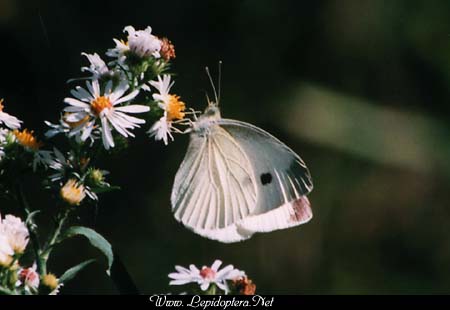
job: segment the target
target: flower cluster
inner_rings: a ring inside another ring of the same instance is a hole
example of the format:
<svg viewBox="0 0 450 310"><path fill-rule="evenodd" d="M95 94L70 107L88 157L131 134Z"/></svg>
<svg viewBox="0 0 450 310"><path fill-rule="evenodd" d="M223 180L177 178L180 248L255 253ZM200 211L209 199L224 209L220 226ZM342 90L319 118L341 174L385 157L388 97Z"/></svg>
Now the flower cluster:
<svg viewBox="0 0 450 310"><path fill-rule="evenodd" d="M199 287L202 293L215 295L216 294L229 294L252 295L255 293L256 287L247 277L244 271L239 270L233 267L233 265L228 265L221 269L219 269L222 264L222 260L215 260L211 267L204 266L200 269L192 264L187 268L180 266L174 266L177 272L171 273L167 276L171 279L169 285L185 285L191 283L197 284Z"/></svg>
<svg viewBox="0 0 450 310"><path fill-rule="evenodd" d="M82 53L89 63L80 69L86 76L68 81L74 84L69 96L64 99L58 123L44 122L49 128L45 134L46 140L42 140L31 130L22 127L23 122L5 111L4 101L0 99L0 197L15 200L19 212L28 216L25 222L11 214L0 220L0 294L34 294L56 293L64 282L69 280L93 260L88 260L67 270L59 279L47 271L48 260L54 248L68 238L79 235L84 236L107 257L109 272L113 260L113 256L105 239L92 229L78 225L81 220L79 209L98 204L99 194L117 189L105 180L109 172L98 166L104 156L108 156L115 147L116 152L127 146L129 138L133 138L140 127L150 123L147 129L149 135L167 144L175 132L182 132L176 125L188 124L186 108L180 97L169 92L174 83L169 72L170 64L175 57L175 47L168 38L155 36L150 27L139 31L128 25L124 29L126 39L114 39L115 47L108 49L105 54L109 59L105 60L97 53ZM50 193L50 199L40 204L55 204L51 217L56 221L48 236L40 236L40 227L34 219L44 215L30 205L23 184L25 180L40 179L39 188ZM64 142L57 148L54 136L62 136ZM29 264L22 265L20 260L26 251ZM29 174L34 174L36 178L29 178Z"/></svg>
<svg viewBox="0 0 450 310"><path fill-rule="evenodd" d="M56 294L62 285L54 275L50 274L44 274L40 275L37 271L36 263L29 267L23 267L21 264L22 257L27 249L29 243L30 233L25 223L18 217L9 214L2 218L0 214L0 277L1 281L0 292L6 293L27 294L34 294L39 291L51 294ZM54 280L51 284L44 279L53 276Z"/></svg>
<svg viewBox="0 0 450 310"><path fill-rule="evenodd" d="M104 149L108 150L115 147L119 139L134 137L133 131L151 120L152 116L161 115L151 127L148 134L167 144L170 137L173 141L172 132L182 132L173 125L177 123L185 123L185 105L178 96L169 93L172 84L171 75L167 73L171 61L175 56L174 45L166 38L160 38L152 34L152 30L149 26L144 30L135 30L132 26L128 26L123 29L128 34L126 40L114 39L116 46L110 49L105 54L112 59L108 64L97 54L82 53L88 60L90 64L80 70L91 74L87 77L84 85L75 87L71 92L72 97L68 97L63 100L66 104L58 124L47 123L51 128L47 133L48 138L62 132L82 145L88 140L91 146L100 138ZM153 113L149 114L150 109Z"/></svg>

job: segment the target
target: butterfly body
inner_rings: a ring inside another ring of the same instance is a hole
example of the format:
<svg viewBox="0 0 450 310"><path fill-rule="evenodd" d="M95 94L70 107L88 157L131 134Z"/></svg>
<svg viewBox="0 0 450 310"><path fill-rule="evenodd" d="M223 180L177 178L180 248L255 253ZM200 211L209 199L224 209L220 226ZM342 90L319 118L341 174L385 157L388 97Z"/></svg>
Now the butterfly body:
<svg viewBox="0 0 450 310"><path fill-rule="evenodd" d="M266 232L295 226L309 221L313 215L306 195L312 190L312 182L307 167L297 154L280 141L260 128L247 123L229 119L222 119L219 108L214 104L210 104L205 111L191 126L189 146L185 157L176 175L171 197L172 207L176 219L195 232L205 237L223 242L234 242L248 239L256 232Z"/></svg>

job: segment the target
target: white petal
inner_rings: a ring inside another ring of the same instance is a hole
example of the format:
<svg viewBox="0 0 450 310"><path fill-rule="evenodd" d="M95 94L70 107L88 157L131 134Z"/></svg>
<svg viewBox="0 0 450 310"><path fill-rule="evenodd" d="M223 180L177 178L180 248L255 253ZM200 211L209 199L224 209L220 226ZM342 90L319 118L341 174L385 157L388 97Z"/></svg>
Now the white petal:
<svg viewBox="0 0 450 310"><path fill-rule="evenodd" d="M189 283L194 281L184 280L171 280L169 283L169 285L183 285Z"/></svg>
<svg viewBox="0 0 450 310"><path fill-rule="evenodd" d="M129 113L144 113L150 111L150 107L142 105L127 105L129 106L118 107L114 109L117 111L119 111Z"/></svg>
<svg viewBox="0 0 450 310"><path fill-rule="evenodd" d="M123 102L126 102L131 100L137 96L139 92L139 90L134 90L134 91L127 95L117 100L114 100L110 99L113 101L113 105L116 105ZM121 96L117 97L118 98Z"/></svg>
<svg viewBox="0 0 450 310"><path fill-rule="evenodd" d="M223 276L223 275L228 273L234 269L235 268L231 265L229 265L225 267L221 270L217 272L216 277L218 277L218 278Z"/></svg>
<svg viewBox="0 0 450 310"><path fill-rule="evenodd" d="M212 264L211 269L217 272L217 271L222 263L222 261L220 260L214 260L216 261Z"/></svg>
<svg viewBox="0 0 450 310"><path fill-rule="evenodd" d="M92 85L94 93L93 93L95 98L99 97L100 95L100 86L98 80L93 80L92 83Z"/></svg>
<svg viewBox="0 0 450 310"><path fill-rule="evenodd" d="M79 113L74 113L70 114L66 117L66 121L71 122L77 122L85 118L87 114L84 112L77 112Z"/></svg>
<svg viewBox="0 0 450 310"><path fill-rule="evenodd" d="M71 94L78 99L84 101L88 102L92 100L93 99L89 92L87 91L83 88L79 86L78 86L74 89L76 90L71 90Z"/></svg>
<svg viewBox="0 0 450 310"><path fill-rule="evenodd" d="M145 122L145 120L131 116L125 114L121 112L117 112L114 114L119 117L132 124L144 124Z"/></svg>
<svg viewBox="0 0 450 310"><path fill-rule="evenodd" d="M68 112L86 112L88 109L88 107L83 108L74 106L68 106L63 109L63 111Z"/></svg>
<svg viewBox="0 0 450 310"><path fill-rule="evenodd" d="M175 269L179 272L184 273L189 273L189 269L186 268L178 265L176 267L175 265Z"/></svg>
<svg viewBox="0 0 450 310"><path fill-rule="evenodd" d="M209 282L203 282L200 287L202 291L206 291L208 288L210 284Z"/></svg>
<svg viewBox="0 0 450 310"><path fill-rule="evenodd" d="M219 288L225 292L225 294L228 294L229 290L227 283L225 282L221 283L223 282L216 282L216 284Z"/></svg>
<svg viewBox="0 0 450 310"><path fill-rule="evenodd" d="M76 99L72 98L66 98L65 97L64 102L70 105L85 108L90 106L86 103Z"/></svg>
<svg viewBox="0 0 450 310"><path fill-rule="evenodd" d="M107 121L106 117L101 117L102 129L102 138L105 149L107 150L111 147L115 147L114 142L111 132L111 130Z"/></svg>
<svg viewBox="0 0 450 310"><path fill-rule="evenodd" d="M120 83L114 91L109 97L113 105L116 104L116 100L120 98L126 91L129 87L127 82L125 81L124 81Z"/></svg>
<svg viewBox="0 0 450 310"><path fill-rule="evenodd" d="M112 90L112 81L110 81L112 80L108 81L105 87L105 95L107 95L111 94Z"/></svg>
<svg viewBox="0 0 450 310"><path fill-rule="evenodd" d="M127 137L130 135L133 136L131 135L133 134L128 131L122 126L120 124L115 117L113 113L107 116L107 117L109 121L113 126L122 136Z"/></svg>
<svg viewBox="0 0 450 310"><path fill-rule="evenodd" d="M94 122L89 123L86 127L85 127L81 136L81 140L84 141L90 136L94 126L93 127Z"/></svg>

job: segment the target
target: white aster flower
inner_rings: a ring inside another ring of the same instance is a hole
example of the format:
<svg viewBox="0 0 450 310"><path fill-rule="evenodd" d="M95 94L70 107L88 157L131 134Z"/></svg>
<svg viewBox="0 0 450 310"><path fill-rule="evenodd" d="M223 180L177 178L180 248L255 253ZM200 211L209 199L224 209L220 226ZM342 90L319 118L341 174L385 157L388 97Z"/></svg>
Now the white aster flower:
<svg viewBox="0 0 450 310"><path fill-rule="evenodd" d="M168 143L169 137L173 142L172 132L182 132L172 125L176 122L183 122L185 115L185 106L184 102L180 101L180 97L170 93L170 89L174 83L171 79L170 75L163 75L163 77L159 76L157 81L150 81L150 84L158 91L152 95L154 100L157 101L158 105L164 112L163 116L150 128L149 133L151 137L154 136L156 140L163 140L166 146Z"/></svg>
<svg viewBox="0 0 450 310"><path fill-rule="evenodd" d="M151 138L152 137L154 136L156 141L162 140L166 146L167 145L168 145L169 136L172 141L174 140L173 136L171 132L174 128L172 127L172 123L167 120L167 113L164 113L164 116L160 118L161 119L156 122L155 122L148 132Z"/></svg>
<svg viewBox="0 0 450 310"><path fill-rule="evenodd" d="M152 56L156 58L160 58L161 41L155 36L151 34L152 30L149 25L145 30L140 30L136 31L133 26L128 26L123 29L128 33L128 44L130 51L141 57L147 57Z"/></svg>
<svg viewBox="0 0 450 310"><path fill-rule="evenodd" d="M116 45L116 47L108 50L105 54L110 57L116 58L119 63L123 65L126 58L125 54L130 50L128 44L129 43L122 40L113 39Z"/></svg>
<svg viewBox="0 0 450 310"><path fill-rule="evenodd" d="M29 239L29 233L27 228L24 222L19 218L12 215L6 215L4 219L2 220L0 215L0 235L5 236L11 248L16 254L23 253L28 243Z"/></svg>
<svg viewBox="0 0 450 310"><path fill-rule="evenodd" d="M52 138L60 133L65 134L69 137L75 137L75 141L78 143L84 142L81 138L84 134L89 133L88 138L92 146L95 140L99 138L101 134L95 126L90 132L86 130L85 121L86 120L82 120L78 122L73 123L65 121L64 115L60 119L58 124L54 124L48 121L44 121L45 124L51 128L45 132L46 138ZM69 114L65 115L68 116Z"/></svg>
<svg viewBox="0 0 450 310"><path fill-rule="evenodd" d="M70 93L76 98L65 98L65 102L69 105L63 111L70 113L65 117L65 121L77 125L71 130L71 134L76 134L81 132L81 140L84 141L90 136L94 128L96 120L100 119L102 138L105 149L115 146L111 130L111 126L120 134L125 137L135 137L129 130L140 126L138 124L144 124L145 120L127 115L126 113L144 113L150 110L149 106L137 105L117 106L121 103L127 102L135 98L138 94L140 90L135 90L124 96L129 87L126 81L120 83L113 91L112 86L112 81L108 82L103 93L101 92L98 80L94 80L91 82L85 82L88 90L78 87Z"/></svg>
<svg viewBox="0 0 450 310"><path fill-rule="evenodd" d="M53 151L52 158L48 164L48 167L55 172L55 173L49 176L50 180L53 182L61 181L66 175L67 171L68 171L74 168L70 161L65 158L65 157L58 149L54 148Z"/></svg>
<svg viewBox="0 0 450 310"><path fill-rule="evenodd" d="M64 121L63 117L61 117L59 123L60 124L54 124L48 121L44 121L44 122L50 129L45 132L45 137L48 138L52 138L57 135L61 133L69 134L70 133L72 128L69 124Z"/></svg>
<svg viewBox="0 0 450 310"><path fill-rule="evenodd" d="M6 142L7 138L7 136L10 132L10 130L6 129L0 128L0 144L4 144Z"/></svg>
<svg viewBox="0 0 450 310"><path fill-rule="evenodd" d="M87 71L91 73L92 75L91 79L98 79L106 75L112 75L112 73L106 64L97 53L92 54L82 53L83 56L86 56L90 63L90 67L82 67L81 70L83 72Z"/></svg>
<svg viewBox="0 0 450 310"><path fill-rule="evenodd" d="M173 85L174 83L175 82L171 81L171 76L167 74L165 74L162 78L159 76L157 77L158 81L152 81L148 82L154 87L155 87L158 92L152 95L154 100L158 102L158 103L162 109L165 109L165 106L169 104L171 97L170 93L170 89Z"/></svg>
<svg viewBox="0 0 450 310"><path fill-rule="evenodd" d="M15 117L5 112L3 112L4 106L3 104L2 104L4 100L2 99L0 99L0 124L5 124L8 128L12 129L16 129L20 128L21 124L22 121L21 121Z"/></svg>
<svg viewBox="0 0 450 310"><path fill-rule="evenodd" d="M127 42L121 41L114 39L116 46L115 48L108 50L107 54L108 56L117 58L119 62L123 62L126 58L125 54L129 51L138 56L142 58L153 56L155 58L160 58L161 42L157 37L151 34L152 30L151 27L148 27L144 30L140 30L136 31L133 26L126 26L123 31L128 33Z"/></svg>
<svg viewBox="0 0 450 310"><path fill-rule="evenodd" d="M8 237L0 232L0 266L4 266L9 265L12 261L12 255L14 255L14 251L9 243Z"/></svg>
<svg viewBox="0 0 450 310"><path fill-rule="evenodd" d="M196 283L200 286L201 290L206 291L212 282L227 294L229 290L227 280L231 280L245 276L245 272L239 270L234 268L233 265L229 265L220 270L219 268L223 262L219 260L216 260L211 267L203 266L200 271L196 266L191 264L188 269L177 265L175 268L178 272L167 275L172 279L169 284L172 285L183 285L189 283Z"/></svg>

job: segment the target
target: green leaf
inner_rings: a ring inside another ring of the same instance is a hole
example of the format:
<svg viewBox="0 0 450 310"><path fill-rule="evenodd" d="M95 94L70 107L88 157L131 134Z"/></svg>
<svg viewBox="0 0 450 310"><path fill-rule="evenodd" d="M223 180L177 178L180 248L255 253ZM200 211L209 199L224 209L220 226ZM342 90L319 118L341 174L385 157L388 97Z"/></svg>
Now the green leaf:
<svg viewBox="0 0 450 310"><path fill-rule="evenodd" d="M122 189L118 186L108 186L110 187L96 188L92 188L92 191L97 194L105 193Z"/></svg>
<svg viewBox="0 0 450 310"><path fill-rule="evenodd" d="M92 263L95 262L95 259L91 259L86 261L85 261L65 271L63 275L59 278L59 280L61 283L65 283L73 279L78 273L79 272L87 266Z"/></svg>
<svg viewBox="0 0 450 310"><path fill-rule="evenodd" d="M107 240L98 233L92 229L86 227L78 226L71 226L66 232L64 237L69 238L77 235L81 235L87 238L91 244L93 246L100 250L106 257L108 262L108 267L107 272L108 276L113 262L113 253L111 245Z"/></svg>

